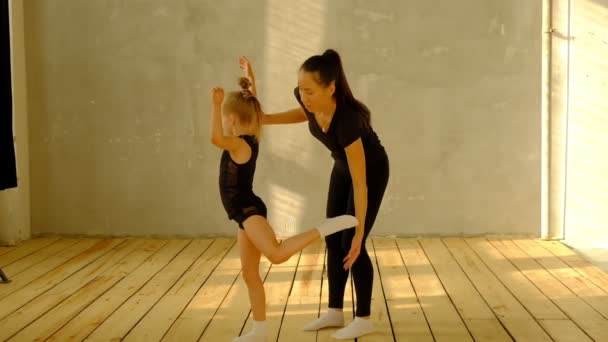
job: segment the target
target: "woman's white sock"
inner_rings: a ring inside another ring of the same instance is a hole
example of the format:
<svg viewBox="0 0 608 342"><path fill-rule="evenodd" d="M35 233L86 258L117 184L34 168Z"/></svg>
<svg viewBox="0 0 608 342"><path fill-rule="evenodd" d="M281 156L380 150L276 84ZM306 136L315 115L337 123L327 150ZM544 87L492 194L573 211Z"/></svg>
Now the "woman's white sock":
<svg viewBox="0 0 608 342"><path fill-rule="evenodd" d="M326 313L322 315L316 320L305 325L303 330L308 331L314 331L328 327L340 327L344 325L344 316L342 311L338 310L329 309Z"/></svg>
<svg viewBox="0 0 608 342"><path fill-rule="evenodd" d="M355 318L350 324L336 332L333 337L337 339L354 339L373 332L373 325L371 320L358 317Z"/></svg>

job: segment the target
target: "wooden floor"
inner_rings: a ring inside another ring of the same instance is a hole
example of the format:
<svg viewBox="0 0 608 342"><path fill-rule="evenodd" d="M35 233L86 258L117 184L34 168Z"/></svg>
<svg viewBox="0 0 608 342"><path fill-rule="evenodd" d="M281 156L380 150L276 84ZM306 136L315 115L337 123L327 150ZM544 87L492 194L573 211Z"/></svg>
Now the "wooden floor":
<svg viewBox="0 0 608 342"><path fill-rule="evenodd" d="M0 266L13 282L0 285L0 340L21 341L43 340L60 341L80 340L99 341L231 341L234 336L250 329L249 306L246 288L240 274L238 247L233 239L172 240L90 239L41 238L28 241L17 247L0 247ZM608 341L608 275L560 243L531 240L448 239L374 239L367 244L375 269L372 314L376 332L359 341L588 341ZM315 244L283 265L262 264L261 271L266 286L269 327L273 341L328 341L333 331L301 332L301 326L327 307L327 289L324 268L325 249L323 244ZM348 285L345 306L347 317L352 317L353 291Z"/></svg>

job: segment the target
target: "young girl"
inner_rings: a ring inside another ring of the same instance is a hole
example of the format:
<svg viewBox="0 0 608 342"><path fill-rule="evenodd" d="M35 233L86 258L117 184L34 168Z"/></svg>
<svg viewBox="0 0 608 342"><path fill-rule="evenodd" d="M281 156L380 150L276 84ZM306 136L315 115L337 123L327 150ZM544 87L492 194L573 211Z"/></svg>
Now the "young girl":
<svg viewBox="0 0 608 342"><path fill-rule="evenodd" d="M259 274L259 264L262 253L274 264L285 262L294 254L318 239L342 230L359 225L355 216L343 215L328 219L317 227L278 243L273 230L266 219L266 207L262 200L253 192L252 186L259 148L259 139L263 114L260 104L252 91L252 82L246 78L241 78L239 83L242 90L229 93L222 107L224 92L222 88L214 88L212 92L211 141L214 145L224 150L221 158L219 183L222 202L229 218L239 224L238 238L242 267L242 274L248 289L253 318L253 330L245 335L235 338L234 341L266 341L265 310L265 294L262 281Z"/></svg>

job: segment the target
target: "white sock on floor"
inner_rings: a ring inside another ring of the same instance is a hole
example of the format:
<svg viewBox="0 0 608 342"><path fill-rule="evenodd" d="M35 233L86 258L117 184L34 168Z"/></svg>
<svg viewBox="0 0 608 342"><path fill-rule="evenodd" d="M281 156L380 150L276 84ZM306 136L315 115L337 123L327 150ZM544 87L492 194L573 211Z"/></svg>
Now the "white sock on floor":
<svg viewBox="0 0 608 342"><path fill-rule="evenodd" d="M335 217L326 219L323 223L320 224L317 228L322 238L342 230L355 227L359 224L357 218L351 215L342 215Z"/></svg>
<svg viewBox="0 0 608 342"><path fill-rule="evenodd" d="M234 338L232 342L267 342L267 336L266 321L257 321L253 320L253 326L252 330L248 333L244 335Z"/></svg>
<svg viewBox="0 0 608 342"><path fill-rule="evenodd" d="M305 325L303 330L308 331L314 331L328 327L340 327L344 325L344 316L342 311L329 309L326 313L322 315L316 320Z"/></svg>
<svg viewBox="0 0 608 342"><path fill-rule="evenodd" d="M350 324L336 332L333 337L337 339L354 339L373 332L373 325L371 320L358 317L355 318Z"/></svg>

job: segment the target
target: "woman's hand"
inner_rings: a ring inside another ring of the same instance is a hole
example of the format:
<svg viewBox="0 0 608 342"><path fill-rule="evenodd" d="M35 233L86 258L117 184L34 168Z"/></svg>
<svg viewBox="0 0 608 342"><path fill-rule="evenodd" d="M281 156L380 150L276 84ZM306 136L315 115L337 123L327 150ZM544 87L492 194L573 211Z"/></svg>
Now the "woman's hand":
<svg viewBox="0 0 608 342"><path fill-rule="evenodd" d="M214 87L212 90L212 100L214 105L217 106L221 106L222 103L224 98L224 89L220 87Z"/></svg>
<svg viewBox="0 0 608 342"><path fill-rule="evenodd" d="M350 269L355 262L358 257L360 253L363 239L363 233L356 232L352 240L350 250L347 256L343 259L344 265L344 269L346 270Z"/></svg>

